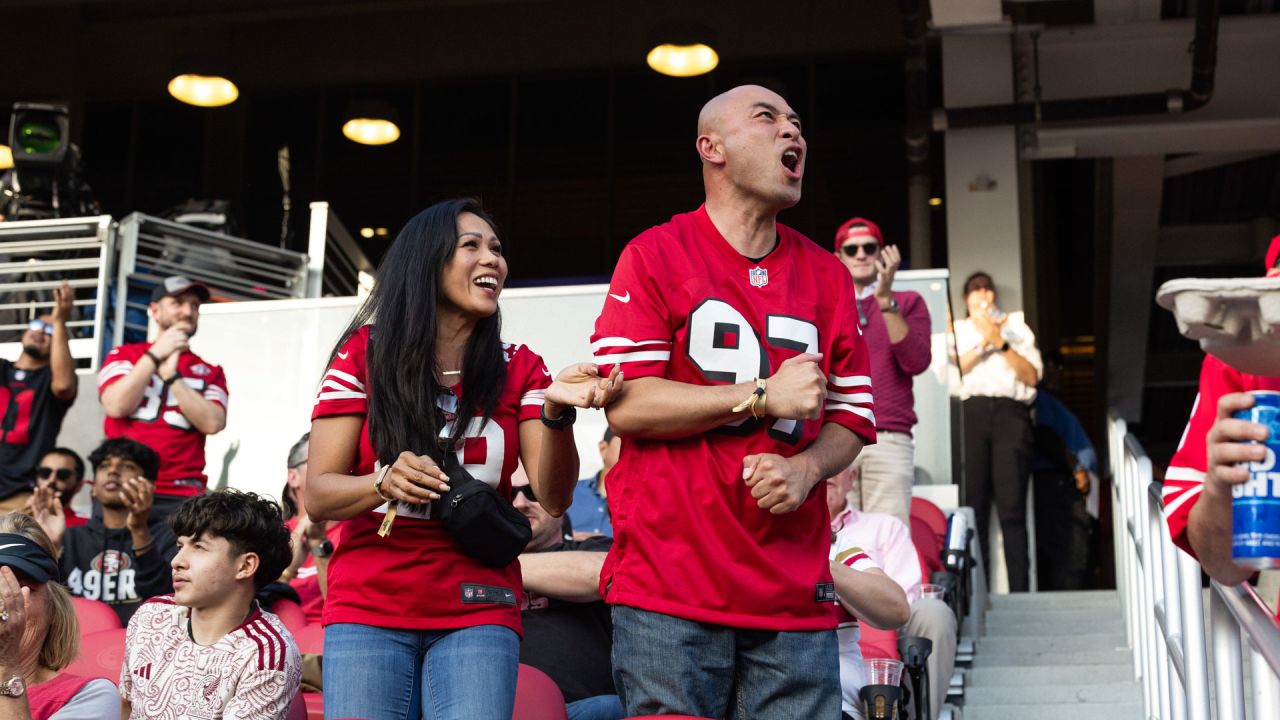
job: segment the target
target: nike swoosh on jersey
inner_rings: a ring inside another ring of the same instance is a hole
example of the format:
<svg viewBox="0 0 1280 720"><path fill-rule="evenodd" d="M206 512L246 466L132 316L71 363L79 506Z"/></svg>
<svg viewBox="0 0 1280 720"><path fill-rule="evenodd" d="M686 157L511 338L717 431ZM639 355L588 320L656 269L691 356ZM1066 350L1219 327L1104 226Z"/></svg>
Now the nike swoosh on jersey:
<svg viewBox="0 0 1280 720"><path fill-rule="evenodd" d="M339 352L337 355L340 359L344 359L344 360L348 358L348 353Z"/></svg>
<svg viewBox="0 0 1280 720"><path fill-rule="evenodd" d="M624 295L620 295L609 293L610 297L624 304L630 302L630 293L628 290Z"/></svg>

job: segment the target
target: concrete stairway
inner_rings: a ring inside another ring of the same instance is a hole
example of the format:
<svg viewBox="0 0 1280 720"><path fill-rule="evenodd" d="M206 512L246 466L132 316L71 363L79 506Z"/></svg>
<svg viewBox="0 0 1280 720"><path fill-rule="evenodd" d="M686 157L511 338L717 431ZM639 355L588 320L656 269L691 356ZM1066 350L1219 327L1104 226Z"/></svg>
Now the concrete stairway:
<svg viewBox="0 0 1280 720"><path fill-rule="evenodd" d="M986 617L986 635L978 640L973 665L967 670L962 714L965 720L1079 720L1128 720L1142 717L1141 687L1132 679L1132 652L1126 647L1119 595L1114 591L1082 591L990 596L992 607Z"/></svg>

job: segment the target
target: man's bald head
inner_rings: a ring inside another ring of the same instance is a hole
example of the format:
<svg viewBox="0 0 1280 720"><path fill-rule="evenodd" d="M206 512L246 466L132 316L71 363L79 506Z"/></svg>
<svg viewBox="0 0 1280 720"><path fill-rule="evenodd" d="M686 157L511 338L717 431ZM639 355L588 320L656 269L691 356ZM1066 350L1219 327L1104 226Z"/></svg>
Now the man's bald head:
<svg viewBox="0 0 1280 720"><path fill-rule="evenodd" d="M786 107L787 103L780 95L764 87L756 85L742 85L721 93L705 103L699 114L697 130L699 135L705 135L721 131L726 113L733 109L737 109L750 105L757 100L764 100L776 106Z"/></svg>

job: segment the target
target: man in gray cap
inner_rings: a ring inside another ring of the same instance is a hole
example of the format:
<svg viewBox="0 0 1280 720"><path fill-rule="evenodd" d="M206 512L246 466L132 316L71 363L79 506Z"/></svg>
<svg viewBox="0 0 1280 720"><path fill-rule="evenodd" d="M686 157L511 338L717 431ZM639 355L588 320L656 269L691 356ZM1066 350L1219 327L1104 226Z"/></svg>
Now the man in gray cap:
<svg viewBox="0 0 1280 720"><path fill-rule="evenodd" d="M219 432L225 427L228 396L223 368L207 363L189 349L189 340L197 331L200 306L211 298L208 287L181 276L170 276L153 290L149 310L161 332L154 341L117 346L106 358L98 377L99 396L105 412L104 432L107 438L129 437L150 447L160 456L160 467L156 481L153 517L162 519L171 515L186 498L204 493L207 481L205 473L205 436Z"/></svg>

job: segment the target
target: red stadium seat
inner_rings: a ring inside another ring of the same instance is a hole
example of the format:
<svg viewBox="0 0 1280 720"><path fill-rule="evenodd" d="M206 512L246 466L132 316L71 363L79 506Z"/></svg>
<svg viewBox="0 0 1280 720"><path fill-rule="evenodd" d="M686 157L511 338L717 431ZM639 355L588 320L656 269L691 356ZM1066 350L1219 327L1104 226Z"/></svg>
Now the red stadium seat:
<svg viewBox="0 0 1280 720"><path fill-rule="evenodd" d="M124 659L126 630L118 627L114 629L103 630L82 635L80 645L80 653L76 660L67 668L68 672L85 677L95 678L102 677L118 684Z"/></svg>
<svg viewBox="0 0 1280 720"><path fill-rule="evenodd" d="M295 633L308 624L305 613L299 604L287 599L279 599L271 606L271 612L276 615L290 632Z"/></svg>
<svg viewBox="0 0 1280 720"><path fill-rule="evenodd" d="M900 656L898 648L898 636L896 631L888 630L882 630L872 627L865 623L860 623L860 632L859 645L864 658L886 658L899 660Z"/></svg>
<svg viewBox="0 0 1280 720"><path fill-rule="evenodd" d="M324 628L320 625L310 624L291 631L301 654L323 654L324 642Z"/></svg>
<svg viewBox="0 0 1280 720"><path fill-rule="evenodd" d="M116 612L108 605L99 601L72 596L71 600L78 622L80 634L85 635L104 630L118 629L123 626Z"/></svg>
<svg viewBox="0 0 1280 720"><path fill-rule="evenodd" d="M513 720L567 720L566 706L562 693L552 679L541 671L525 664L520 664L516 692Z"/></svg>
<svg viewBox="0 0 1280 720"><path fill-rule="evenodd" d="M318 692L307 692L302 694L306 709L308 720L324 720L323 694Z"/></svg>
<svg viewBox="0 0 1280 720"><path fill-rule="evenodd" d="M913 514L910 518L911 524L911 540L923 562L922 582L928 582L932 572L945 569L941 558L942 546L929 525L921 518Z"/></svg>
<svg viewBox="0 0 1280 720"><path fill-rule="evenodd" d="M304 700L302 691L298 691L295 695L285 716L285 720L309 720L308 709Z"/></svg>
<svg viewBox="0 0 1280 720"><path fill-rule="evenodd" d="M947 515L932 502L920 497L912 497L909 516L913 519L918 517L927 525L935 537L939 549L945 547L947 530ZM911 528L914 535L914 522Z"/></svg>

